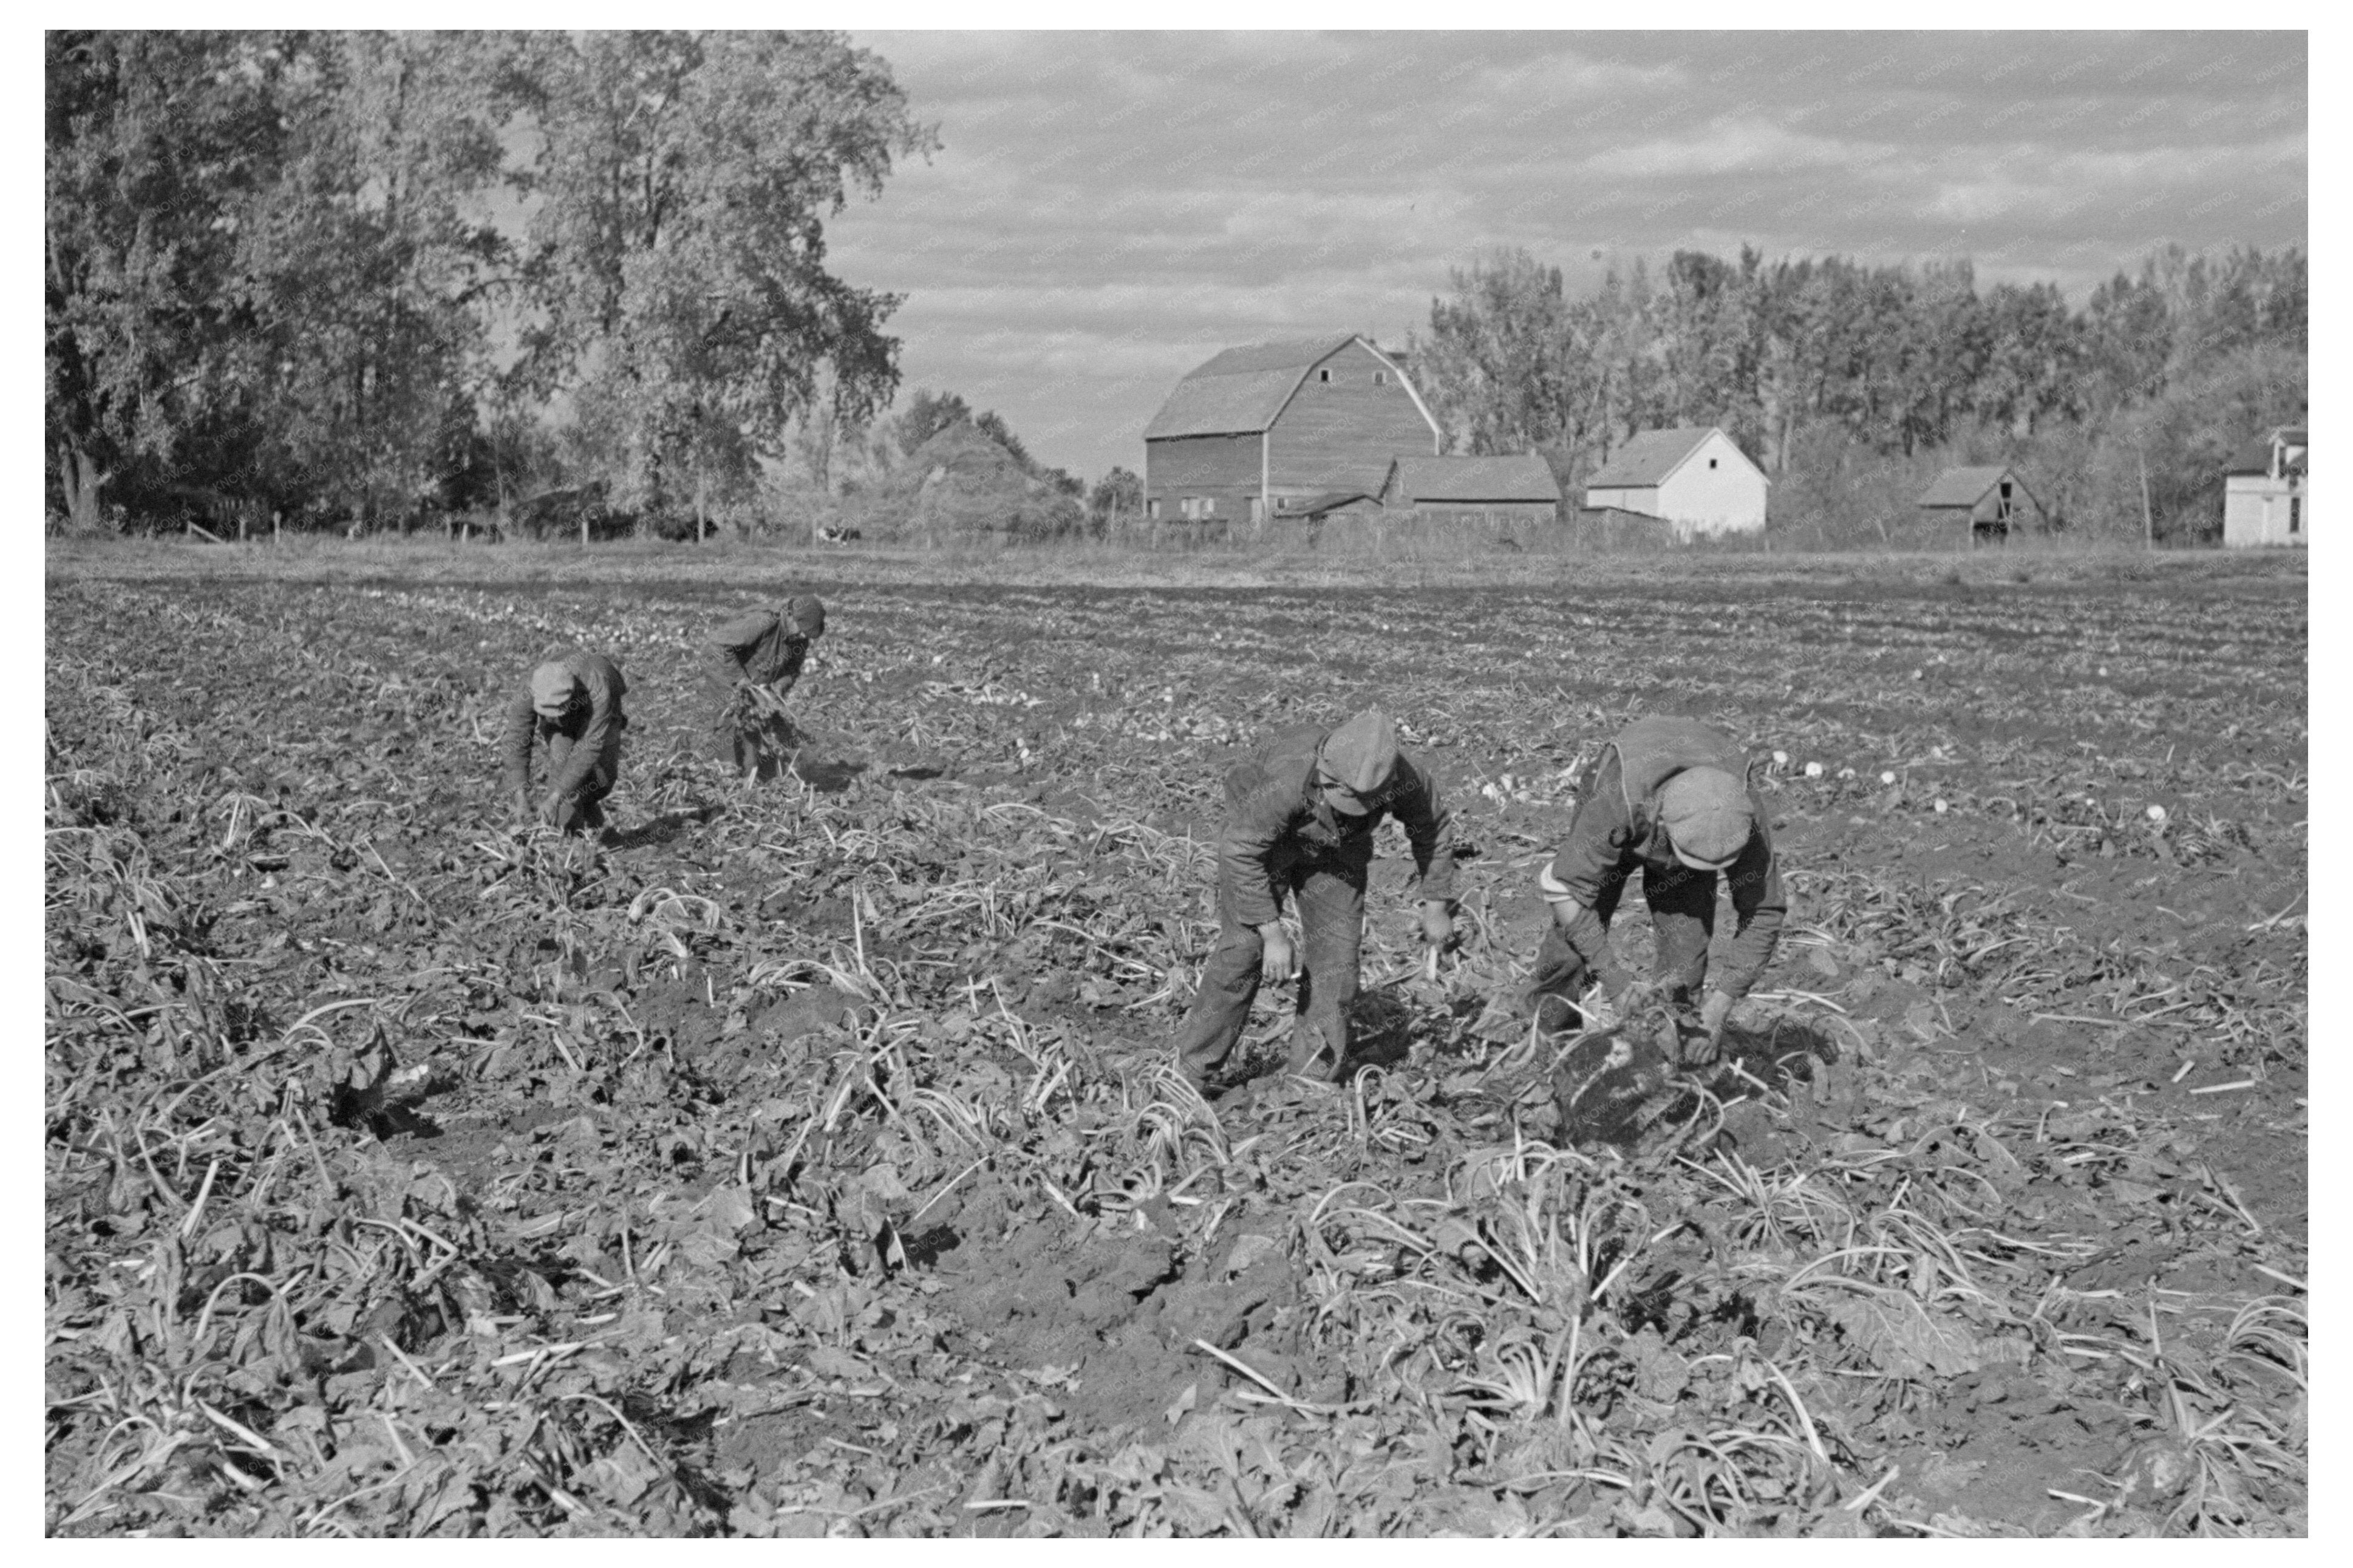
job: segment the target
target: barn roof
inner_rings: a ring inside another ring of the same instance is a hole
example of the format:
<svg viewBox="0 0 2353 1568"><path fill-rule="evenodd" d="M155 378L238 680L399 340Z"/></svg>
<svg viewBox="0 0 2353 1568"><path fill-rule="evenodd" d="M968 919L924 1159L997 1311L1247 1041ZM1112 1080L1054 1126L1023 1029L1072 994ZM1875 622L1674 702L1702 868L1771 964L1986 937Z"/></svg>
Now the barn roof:
<svg viewBox="0 0 2353 1568"><path fill-rule="evenodd" d="M1358 501L1371 502L1377 505L1377 497L1362 488L1343 488L1312 496L1293 499L1288 508L1293 514L1311 515L1330 511Z"/></svg>
<svg viewBox="0 0 2353 1568"><path fill-rule="evenodd" d="M1681 427L1639 433L1623 443L1601 468L1585 481L1589 488L1644 487L1661 483L1712 434L1716 433L1715 427Z"/></svg>
<svg viewBox="0 0 2353 1568"><path fill-rule="evenodd" d="M1143 433L1145 440L1199 435L1256 433L1269 428L1312 366L1355 341L1355 334L1262 344L1227 349L1191 371L1176 386Z"/></svg>
<svg viewBox="0 0 2353 1568"><path fill-rule="evenodd" d="M1946 469L1916 499L1915 504L1921 507L1972 507L2005 476L2012 472L2006 465L1957 466Z"/></svg>
<svg viewBox="0 0 2353 1568"><path fill-rule="evenodd" d="M1409 503L1558 503L1561 490L1548 463L1538 454L1515 456L1414 457L1398 459L1395 492Z"/></svg>

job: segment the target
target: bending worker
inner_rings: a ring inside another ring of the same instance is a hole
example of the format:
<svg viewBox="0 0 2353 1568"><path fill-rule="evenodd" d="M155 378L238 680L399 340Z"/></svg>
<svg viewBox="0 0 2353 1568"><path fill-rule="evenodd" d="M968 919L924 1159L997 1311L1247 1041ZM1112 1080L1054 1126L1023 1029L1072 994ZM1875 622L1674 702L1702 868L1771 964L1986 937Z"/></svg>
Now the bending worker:
<svg viewBox="0 0 2353 1568"><path fill-rule="evenodd" d="M1690 718L1652 715L1630 724L1605 747L1557 853L1537 879L1553 920L1540 945L1531 988L1540 1026L1558 1030L1582 1022L1575 1004L1596 978L1615 1001L1627 1001L1634 981L1611 958L1606 933L1630 874L1640 869L1656 935L1656 978L1672 1004L1688 1009L1706 980L1719 874L1726 875L1737 926L1725 969L1697 1005L1710 1061L1718 1047L1726 1016L1771 960L1788 907L1762 802L1746 784L1746 760L1738 747L1722 733Z"/></svg>
<svg viewBox="0 0 2353 1568"><path fill-rule="evenodd" d="M1314 725L1282 731L1260 745L1227 774L1227 817L1219 838L1219 906L1220 932L1176 1044L1179 1067L1198 1088L1227 1057L1241 1035L1261 981L1291 980L1300 967L1278 915L1286 890L1296 901L1305 956L1289 1063L1291 1072L1329 1080L1338 1075L1346 1056L1348 1012L1356 993L1366 881L1376 828L1386 814L1395 814L1408 832L1419 873L1421 940L1436 948L1451 941L1454 858L1450 822L1429 773L1398 752L1394 725L1376 707L1327 732Z"/></svg>
<svg viewBox="0 0 2353 1568"><path fill-rule="evenodd" d="M825 608L815 596L800 595L787 599L779 610L755 610L722 624L705 639L703 665L707 688L715 705L713 742L716 755L741 773L764 767L789 749L789 735L780 705L799 678L812 641L825 631Z"/></svg>
<svg viewBox="0 0 2353 1568"><path fill-rule="evenodd" d="M558 644L543 653L528 683L508 705L505 733L505 784L520 813L530 815L535 810L529 785L535 738L546 742L548 782L535 807L540 821L565 831L601 829L606 823L600 802L617 784L623 729L628 722L621 705L627 682L612 660L570 644Z"/></svg>

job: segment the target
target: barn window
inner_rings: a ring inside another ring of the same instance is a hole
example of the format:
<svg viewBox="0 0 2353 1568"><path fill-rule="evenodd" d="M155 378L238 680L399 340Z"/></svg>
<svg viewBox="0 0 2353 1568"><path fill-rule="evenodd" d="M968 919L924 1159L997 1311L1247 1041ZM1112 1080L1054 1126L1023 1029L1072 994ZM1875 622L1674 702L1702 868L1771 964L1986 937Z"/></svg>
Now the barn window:
<svg viewBox="0 0 2353 1568"><path fill-rule="evenodd" d="M2289 502L2288 532L2292 536L2300 534L2301 500L2297 497L2290 497Z"/></svg>
<svg viewBox="0 0 2353 1568"><path fill-rule="evenodd" d="M1215 497L1202 497L1200 501L1201 516L1213 516L1216 513L1217 503Z"/></svg>
<svg viewBox="0 0 2353 1568"><path fill-rule="evenodd" d="M1162 514L1162 501L1157 498L1152 498L1147 504L1147 517L1155 520L1159 519Z"/></svg>
<svg viewBox="0 0 2353 1568"><path fill-rule="evenodd" d="M1708 466L1710 470L1715 470L1718 466L1718 459L1711 458L1708 462Z"/></svg>
<svg viewBox="0 0 2353 1568"><path fill-rule="evenodd" d="M1250 520L1253 524L1264 522L1265 518L1263 498L1253 496L1249 500Z"/></svg>
<svg viewBox="0 0 2353 1568"><path fill-rule="evenodd" d="M1318 371L1319 383L1328 385L1332 380L1332 372L1327 368Z"/></svg>
<svg viewBox="0 0 2353 1568"><path fill-rule="evenodd" d="M1386 385L1386 372L1377 371L1373 375L1373 383L1377 386Z"/></svg>

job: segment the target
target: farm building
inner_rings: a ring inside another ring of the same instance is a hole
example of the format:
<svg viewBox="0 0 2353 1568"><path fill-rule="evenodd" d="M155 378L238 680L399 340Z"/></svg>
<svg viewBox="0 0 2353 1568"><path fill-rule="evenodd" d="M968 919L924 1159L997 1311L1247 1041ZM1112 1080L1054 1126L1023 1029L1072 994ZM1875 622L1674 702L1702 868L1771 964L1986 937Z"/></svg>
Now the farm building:
<svg viewBox="0 0 2353 1568"><path fill-rule="evenodd" d="M2273 546L2306 546L2309 527L2307 430L2301 428L2280 428L2252 442L2235 453L2225 471L2223 543L2226 547Z"/></svg>
<svg viewBox="0 0 2353 1568"><path fill-rule="evenodd" d="M1301 503L1342 492L1377 495L1395 457L1438 450L1439 428L1396 359L1359 334L1228 349L1183 377L1146 428L1144 484L1147 516L1163 519L1261 521L1271 516L1304 515Z"/></svg>
<svg viewBox="0 0 2353 1568"><path fill-rule="evenodd" d="M1556 522L1560 514L1561 487L1545 458L1533 453L1516 456L1401 457L1393 463L1382 492L1382 503L1392 508L1411 508L1429 520L1492 523L1513 521Z"/></svg>
<svg viewBox="0 0 2353 1568"><path fill-rule="evenodd" d="M1279 518L1303 520L1311 524L1319 524L1332 517L1362 519L1377 515L1383 510L1379 496L1361 489L1349 488L1313 496L1286 498L1288 504L1277 514Z"/></svg>
<svg viewBox="0 0 2353 1568"><path fill-rule="evenodd" d="M2045 522L2044 513L2016 472L2006 465L1958 466L1947 469L1919 495L1915 505L1937 535L1957 538L1966 534L1974 544L2004 541L2014 528L2039 527Z"/></svg>
<svg viewBox="0 0 2353 1568"><path fill-rule="evenodd" d="M1643 432L1630 439L1587 482L1584 505L1587 510L1620 510L1664 518L1682 540L1696 535L1761 531L1765 527L1769 481L1719 427L1684 427Z"/></svg>

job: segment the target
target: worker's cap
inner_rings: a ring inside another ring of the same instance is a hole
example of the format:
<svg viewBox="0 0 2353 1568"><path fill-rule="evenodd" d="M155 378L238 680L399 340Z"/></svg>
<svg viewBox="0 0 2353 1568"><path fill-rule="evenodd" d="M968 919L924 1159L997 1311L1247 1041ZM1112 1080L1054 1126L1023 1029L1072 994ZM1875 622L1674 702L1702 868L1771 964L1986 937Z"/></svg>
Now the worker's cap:
<svg viewBox="0 0 2353 1568"><path fill-rule="evenodd" d="M783 618L789 630L804 638L814 639L823 634L826 624L826 611L821 600L812 595L797 595L787 599L783 608Z"/></svg>
<svg viewBox="0 0 2353 1568"><path fill-rule="evenodd" d="M564 662L550 661L536 667L532 675L531 685L533 708L541 715L552 718L560 716L567 710L575 697L578 683L571 670Z"/></svg>
<svg viewBox="0 0 2353 1568"><path fill-rule="evenodd" d="M1746 848L1756 823L1743 783L1725 770L1711 767L1696 767L1677 773L1659 791L1660 819L1677 860L1694 869L1716 870L1730 864Z"/></svg>
<svg viewBox="0 0 2353 1568"><path fill-rule="evenodd" d="M1371 806L1362 798L1374 793L1388 782L1396 767L1398 757L1396 729L1391 720L1376 706L1356 715L1332 732L1324 740L1319 758L1319 781L1345 792L1345 797L1332 801L1335 810L1353 815L1365 814Z"/></svg>

